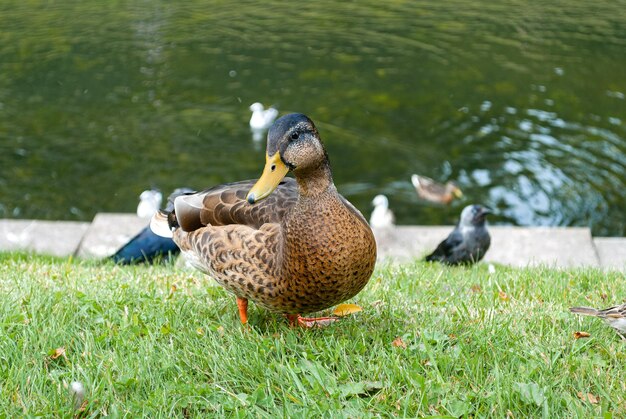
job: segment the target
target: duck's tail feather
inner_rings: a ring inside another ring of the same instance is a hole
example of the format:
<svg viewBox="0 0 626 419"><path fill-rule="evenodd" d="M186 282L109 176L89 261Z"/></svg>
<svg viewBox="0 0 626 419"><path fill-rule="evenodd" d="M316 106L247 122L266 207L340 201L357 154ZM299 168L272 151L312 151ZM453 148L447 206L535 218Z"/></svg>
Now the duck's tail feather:
<svg viewBox="0 0 626 419"><path fill-rule="evenodd" d="M598 316L599 312L599 310L593 308L587 307L573 307L569 310L573 313L592 316Z"/></svg>
<svg viewBox="0 0 626 419"><path fill-rule="evenodd" d="M414 187L417 188L421 188L420 179L420 178L417 174L413 174L411 177L411 181Z"/></svg>
<svg viewBox="0 0 626 419"><path fill-rule="evenodd" d="M150 228L153 232L159 236L169 238L173 238L173 231L178 225L174 212L165 212L160 210L156 213L153 216L150 223Z"/></svg>

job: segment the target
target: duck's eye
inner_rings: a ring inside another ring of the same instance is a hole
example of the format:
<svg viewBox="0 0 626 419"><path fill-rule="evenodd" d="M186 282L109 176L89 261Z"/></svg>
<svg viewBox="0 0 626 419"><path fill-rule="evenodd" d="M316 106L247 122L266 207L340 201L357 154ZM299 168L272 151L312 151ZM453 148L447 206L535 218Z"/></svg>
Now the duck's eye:
<svg viewBox="0 0 626 419"><path fill-rule="evenodd" d="M298 139L299 135L299 133L295 132L291 134L291 139L295 140Z"/></svg>

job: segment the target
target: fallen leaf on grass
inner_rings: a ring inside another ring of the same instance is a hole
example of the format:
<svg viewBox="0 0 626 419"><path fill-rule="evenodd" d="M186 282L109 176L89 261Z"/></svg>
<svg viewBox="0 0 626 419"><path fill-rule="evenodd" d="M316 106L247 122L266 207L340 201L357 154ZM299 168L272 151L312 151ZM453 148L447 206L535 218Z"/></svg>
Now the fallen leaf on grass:
<svg viewBox="0 0 626 419"><path fill-rule="evenodd" d="M65 358L66 358L66 354L65 353L66 351L64 347L60 347L50 351L48 354L49 355L51 359L56 359L62 356Z"/></svg>
<svg viewBox="0 0 626 419"><path fill-rule="evenodd" d="M377 300L372 303L369 305L373 308L375 308L382 304L384 304L383 300Z"/></svg>
<svg viewBox="0 0 626 419"><path fill-rule="evenodd" d="M356 396L362 397L371 396L379 391L383 388L382 382L378 381L361 381L359 382L350 382L339 386L339 390L341 391L343 397Z"/></svg>
<svg viewBox="0 0 626 419"><path fill-rule="evenodd" d="M169 293L167 297L167 299L171 299L176 291L177 291L177 286L174 284L172 284L170 288Z"/></svg>
<svg viewBox="0 0 626 419"><path fill-rule="evenodd" d="M592 395L594 394L588 393L584 394L584 393L579 391L577 394L579 398L583 401L590 402L588 403L594 404L598 404L599 400L599 397Z"/></svg>
<svg viewBox="0 0 626 419"><path fill-rule="evenodd" d="M407 344L403 341L401 337L397 337L393 340L392 345L392 346L396 347L400 347L404 349L408 348L407 347Z"/></svg>
<svg viewBox="0 0 626 419"><path fill-rule="evenodd" d="M574 334L575 339L586 338L586 337L590 337L590 333L582 331L576 331Z"/></svg>
<svg viewBox="0 0 626 419"><path fill-rule="evenodd" d="M80 406L77 410L79 412L84 412L86 409L87 403L88 405L88 400L84 400Z"/></svg>
<svg viewBox="0 0 626 419"><path fill-rule="evenodd" d="M475 284L471 286L470 290L475 293L478 293L482 292L482 288L477 284Z"/></svg>
<svg viewBox="0 0 626 419"><path fill-rule="evenodd" d="M503 301L509 301L510 299L510 297L503 291L499 291L499 298Z"/></svg>
<svg viewBox="0 0 626 419"><path fill-rule="evenodd" d="M333 310L333 314L340 317L349 315L358 312L362 311L361 307L355 304L340 304Z"/></svg>

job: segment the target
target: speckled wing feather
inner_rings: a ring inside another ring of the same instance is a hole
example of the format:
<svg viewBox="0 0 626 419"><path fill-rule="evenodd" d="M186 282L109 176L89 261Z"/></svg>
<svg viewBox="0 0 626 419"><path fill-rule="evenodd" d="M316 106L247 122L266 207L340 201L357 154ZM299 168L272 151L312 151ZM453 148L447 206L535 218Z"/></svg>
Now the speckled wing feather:
<svg viewBox="0 0 626 419"><path fill-rule="evenodd" d="M606 309L600 310L588 307L573 307L569 310L574 313L598 317L602 319L619 333L622 339L626 341L626 304L622 304L622 305L610 307Z"/></svg>
<svg viewBox="0 0 626 419"><path fill-rule="evenodd" d="M600 311L601 315L605 317L606 318L626 318L626 304L621 304L623 305L616 306L603 310Z"/></svg>
<svg viewBox="0 0 626 419"><path fill-rule="evenodd" d="M282 243L282 236L279 223L266 223L258 229L244 225L206 226L188 233L178 228L174 233L174 240L180 247L187 260L196 268L210 275L222 286L239 297L253 300L258 304L271 310L275 310L275 306L279 305L286 285L279 282L279 268L277 256L281 253Z"/></svg>
<svg viewBox="0 0 626 419"><path fill-rule="evenodd" d="M626 318L626 304L610 307L606 309L600 310L594 308L586 307L573 307L569 309L574 313L585 315L594 316L602 318Z"/></svg>
<svg viewBox="0 0 626 419"><path fill-rule="evenodd" d="M208 225L221 226L236 224L259 229L263 224L280 222L290 208L294 206L298 197L298 190L296 181L291 178L285 178L271 195L255 204L251 204L246 201L246 195L257 180L250 180L226 184L205 190L196 194L183 196L176 200L175 211L177 221L183 230L189 232Z"/></svg>

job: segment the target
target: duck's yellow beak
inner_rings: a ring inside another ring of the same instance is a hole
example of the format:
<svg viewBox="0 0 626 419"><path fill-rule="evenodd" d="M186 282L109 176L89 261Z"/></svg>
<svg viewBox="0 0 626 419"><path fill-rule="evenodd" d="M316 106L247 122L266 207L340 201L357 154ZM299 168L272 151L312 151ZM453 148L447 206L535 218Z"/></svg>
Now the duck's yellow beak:
<svg viewBox="0 0 626 419"><path fill-rule="evenodd" d="M272 156L266 155L266 165L260 178L248 193L246 198L248 202L252 204L259 201L268 196L274 191L280 182L285 176L289 170L289 169L283 162L280 157L280 153L278 151Z"/></svg>

